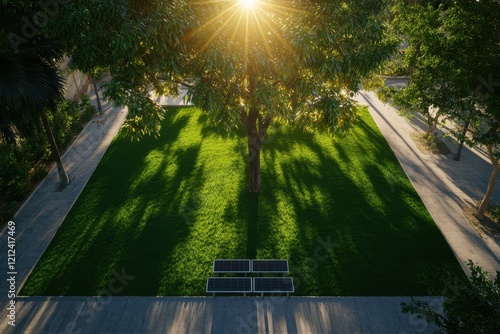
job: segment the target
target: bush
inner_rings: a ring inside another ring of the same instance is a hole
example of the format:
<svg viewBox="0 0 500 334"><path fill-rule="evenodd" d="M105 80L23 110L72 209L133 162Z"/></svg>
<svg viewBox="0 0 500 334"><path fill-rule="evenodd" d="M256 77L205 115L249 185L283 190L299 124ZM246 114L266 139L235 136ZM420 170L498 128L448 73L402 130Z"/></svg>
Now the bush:
<svg viewBox="0 0 500 334"><path fill-rule="evenodd" d="M0 217L1 221L5 221L11 218L18 206L19 201L23 200L26 195L30 193L30 184L31 180L30 173L30 163L19 153L15 151L10 147L6 145L2 145L0 148Z"/></svg>
<svg viewBox="0 0 500 334"><path fill-rule="evenodd" d="M47 174L47 165L51 160L50 145L44 130L39 128L28 137L22 138L19 142L19 146L14 148L6 144L0 144L0 222L8 221L31 190L31 185L35 182L41 181ZM65 101L60 104L55 112L47 114L57 144L61 152L66 147L70 145L74 137L82 130L83 124L89 121L96 112L87 96L83 96L81 102L71 101Z"/></svg>
<svg viewBox="0 0 500 334"><path fill-rule="evenodd" d="M49 119L57 145L62 148L68 146L72 141L74 136L81 132L84 123L88 122L96 112L96 109L90 103L89 98L85 95L83 95L80 104L76 101L68 100L61 103L55 113L49 114Z"/></svg>
<svg viewBox="0 0 500 334"><path fill-rule="evenodd" d="M90 100L87 95L83 95L81 99L81 101L79 105L81 113L80 120L82 124L87 122L90 121L97 111L95 107L91 105Z"/></svg>
<svg viewBox="0 0 500 334"><path fill-rule="evenodd" d="M494 206L490 206L489 211L491 218L496 222L494 223L500 224L500 206L498 205Z"/></svg>
<svg viewBox="0 0 500 334"><path fill-rule="evenodd" d="M63 101L54 113L49 113L48 117L50 122L55 140L57 144L60 148L67 146L70 142L75 132L77 132L79 127L81 131L81 125L79 122L80 113L79 112L79 106L78 102L74 101Z"/></svg>
<svg viewBox="0 0 500 334"><path fill-rule="evenodd" d="M459 278L447 271L447 288L442 292L445 299L443 303L443 314L441 314L431 307L428 303L412 299L410 304L402 303L402 309L404 313L416 314L420 318L425 317L428 322L436 324L440 329L439 333L500 333L500 272L497 272L495 281L490 280L485 272L479 266L475 266L470 259L468 265L471 270L471 276L467 277L461 276Z"/></svg>

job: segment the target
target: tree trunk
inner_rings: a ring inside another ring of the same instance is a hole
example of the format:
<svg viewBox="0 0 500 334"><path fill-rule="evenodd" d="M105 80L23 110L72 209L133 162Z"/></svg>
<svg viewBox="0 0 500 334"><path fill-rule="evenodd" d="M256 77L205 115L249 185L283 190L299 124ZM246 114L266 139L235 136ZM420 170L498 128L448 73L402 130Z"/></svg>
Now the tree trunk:
<svg viewBox="0 0 500 334"><path fill-rule="evenodd" d="M42 120L49 142L51 146L52 156L56 163L59 175L60 183L60 188L63 189L69 184L69 178L66 172L64 167L53 135L47 116L44 111L42 114Z"/></svg>
<svg viewBox="0 0 500 334"><path fill-rule="evenodd" d="M99 115L101 115L103 114L99 96L97 84L95 78L94 73L91 73L91 77L93 84L94 90L95 92L98 109Z"/></svg>
<svg viewBox="0 0 500 334"><path fill-rule="evenodd" d="M251 108L244 108L241 112L240 116L247 132L248 151L249 161L249 191L253 193L259 193L261 185L260 170L260 153L266 132L272 118L263 118L260 114L257 108L249 107Z"/></svg>
<svg viewBox="0 0 500 334"><path fill-rule="evenodd" d="M437 128L437 124L439 119L439 115L437 115L434 117L430 115L430 110L426 121L427 125L427 127L426 131L424 135L424 138L429 138L434 133Z"/></svg>
<svg viewBox="0 0 500 334"><path fill-rule="evenodd" d="M500 165L495 158L493 154L493 150L492 145L488 145L487 148L489 156L493 166L493 170L488 184L487 190L481 203L476 213L476 217L480 220L482 220L488 207L494 190L498 174L500 173Z"/></svg>
<svg viewBox="0 0 500 334"><path fill-rule="evenodd" d="M456 161L460 161L461 154L464 144L469 125L469 120L467 120L462 131L460 135L460 141L458 146L457 151L454 156L454 160Z"/></svg>
<svg viewBox="0 0 500 334"><path fill-rule="evenodd" d="M427 139L428 138L432 135L433 131L433 127L429 124L428 125L426 131L423 137Z"/></svg>

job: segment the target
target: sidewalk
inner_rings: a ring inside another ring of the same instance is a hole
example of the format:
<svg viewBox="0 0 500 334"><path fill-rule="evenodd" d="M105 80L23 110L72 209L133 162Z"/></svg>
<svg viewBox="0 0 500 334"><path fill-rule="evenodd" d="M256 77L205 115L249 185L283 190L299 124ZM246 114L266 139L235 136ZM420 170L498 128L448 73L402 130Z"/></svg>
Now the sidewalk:
<svg viewBox="0 0 500 334"><path fill-rule="evenodd" d="M464 148L460 162L454 161L451 155L428 155L421 153L410 136L411 132L422 131L416 119L410 122L405 118L401 117L394 108L383 104L374 93L361 91L357 96L359 104L368 106L371 114L399 161L405 172L452 249L465 271L470 272L465 264L469 258L490 273L490 277L494 278L496 269L500 271L500 246L497 241L486 235L481 238L468 221L463 212L462 206L470 205L479 200L486 189L489 177L492 171L491 164L477 152ZM493 198L500 199L500 187L497 187ZM449 139L446 144L452 151L457 150Z"/></svg>
<svg viewBox="0 0 500 334"><path fill-rule="evenodd" d="M432 332L434 328L413 316L402 314L399 302L409 302L409 297L299 297L283 298L193 297L16 297L16 327L9 326L6 278L1 278L0 283L0 333L9 333L227 333L401 333L415 333ZM63 192L58 191L57 171L53 170L26 202L15 219L16 227L16 288L20 287L48 245L66 215L84 187L126 117L126 109L109 108L103 116L95 117L84 130L63 158L72 182ZM470 227L457 207L457 201L464 196L456 191L460 186L452 184L454 179L438 168L445 166L443 160L439 165L431 157L422 157L409 138L410 129L404 120L369 93L363 93L358 97L371 106L370 110L411 180L460 260L470 258L488 268L499 268L498 248L489 248ZM0 259L4 273L7 273L7 236L4 232L0 237ZM441 305L441 298L424 297L435 305ZM477 174L471 174L468 179L473 187ZM472 157L464 153L464 161Z"/></svg>
<svg viewBox="0 0 500 334"><path fill-rule="evenodd" d="M237 333L241 334L260 333L388 333L432 333L435 328L427 324L424 320L401 313L399 302L410 300L405 297L319 297L315 298L285 297L198 297L109 297L31 297L18 299L15 329L7 324L5 310L0 312L0 332L5 334L14 333L32 334L51 333L196 333ZM425 298L430 302L440 303L439 299Z"/></svg>

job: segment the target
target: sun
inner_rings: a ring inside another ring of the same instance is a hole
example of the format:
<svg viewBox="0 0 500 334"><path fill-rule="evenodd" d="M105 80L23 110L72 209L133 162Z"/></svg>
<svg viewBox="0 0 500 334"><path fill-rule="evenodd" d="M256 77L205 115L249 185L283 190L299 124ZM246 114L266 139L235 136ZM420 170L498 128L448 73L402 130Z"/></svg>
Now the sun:
<svg viewBox="0 0 500 334"><path fill-rule="evenodd" d="M240 5L247 9L252 9L256 4L258 0L239 0Z"/></svg>

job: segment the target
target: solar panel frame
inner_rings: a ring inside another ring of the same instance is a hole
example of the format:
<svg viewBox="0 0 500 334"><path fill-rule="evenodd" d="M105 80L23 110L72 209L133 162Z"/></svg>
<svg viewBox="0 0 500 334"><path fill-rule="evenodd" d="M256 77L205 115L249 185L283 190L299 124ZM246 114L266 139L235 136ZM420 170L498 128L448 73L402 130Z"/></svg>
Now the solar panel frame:
<svg viewBox="0 0 500 334"><path fill-rule="evenodd" d="M278 273L285 274L289 273L289 265L287 259L253 259L251 265L251 269L253 273ZM274 269L278 266L282 267L285 266L285 268L281 269ZM256 270L256 265L262 267ZM267 267L266 269L263 269L262 266Z"/></svg>
<svg viewBox="0 0 500 334"><path fill-rule="evenodd" d="M251 272L250 260L246 259L215 259L213 262L213 273L244 273L246 274ZM225 269L228 265L230 269ZM224 268L219 268L222 266Z"/></svg>

